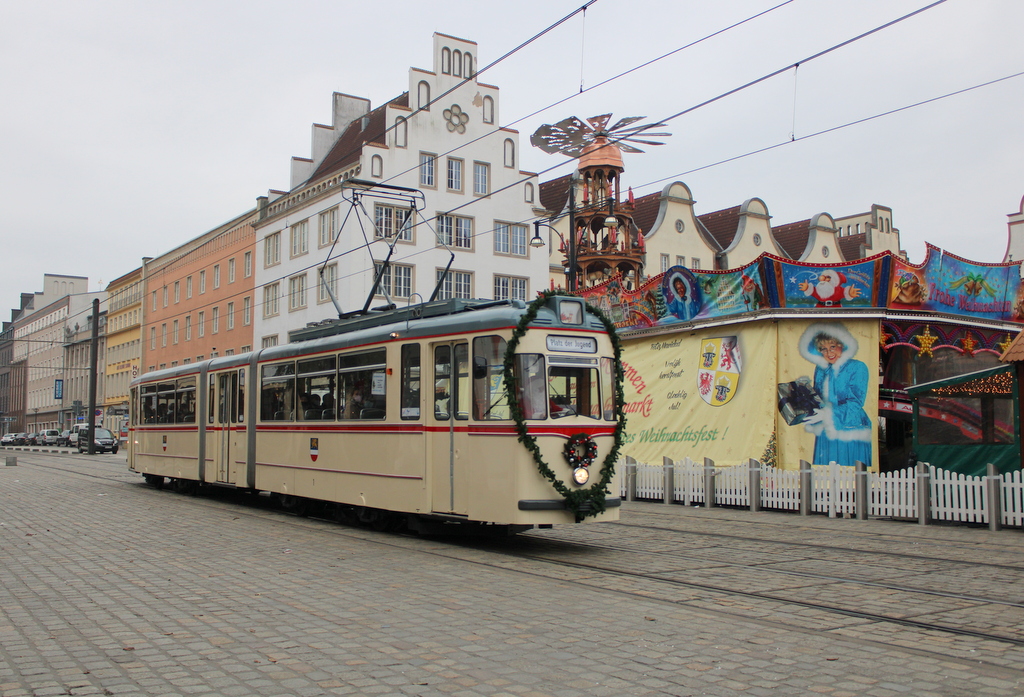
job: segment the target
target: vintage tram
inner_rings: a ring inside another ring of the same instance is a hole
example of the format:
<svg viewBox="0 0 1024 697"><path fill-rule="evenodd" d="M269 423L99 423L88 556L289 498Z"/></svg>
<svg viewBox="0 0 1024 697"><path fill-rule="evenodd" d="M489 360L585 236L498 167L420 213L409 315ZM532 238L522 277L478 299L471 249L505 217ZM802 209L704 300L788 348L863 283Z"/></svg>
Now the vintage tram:
<svg viewBox="0 0 1024 697"><path fill-rule="evenodd" d="M536 526L618 518L619 490L613 464L622 427L620 370L608 321L579 298L547 292L533 302L450 299L330 321L292 333L292 343L144 374L132 382L128 466L152 484L190 492L202 485L233 488L276 498L286 509L300 511L314 501L344 517L382 525L397 521L419 530L449 529L453 522L516 531Z"/></svg>

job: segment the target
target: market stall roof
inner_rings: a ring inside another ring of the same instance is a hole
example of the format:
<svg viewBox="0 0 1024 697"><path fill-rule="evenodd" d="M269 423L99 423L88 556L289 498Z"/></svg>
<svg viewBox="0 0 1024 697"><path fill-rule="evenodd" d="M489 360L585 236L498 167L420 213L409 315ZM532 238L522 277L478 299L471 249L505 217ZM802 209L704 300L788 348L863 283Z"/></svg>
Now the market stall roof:
<svg viewBox="0 0 1024 697"><path fill-rule="evenodd" d="M1002 365L982 370L943 379L906 387L906 392L913 397L924 395L932 395L954 397L967 397L996 394L1003 395L1013 395L1013 365Z"/></svg>
<svg viewBox="0 0 1024 697"><path fill-rule="evenodd" d="M1017 335L1004 352L1000 358L1001 361L1007 363L1024 361L1024 331Z"/></svg>

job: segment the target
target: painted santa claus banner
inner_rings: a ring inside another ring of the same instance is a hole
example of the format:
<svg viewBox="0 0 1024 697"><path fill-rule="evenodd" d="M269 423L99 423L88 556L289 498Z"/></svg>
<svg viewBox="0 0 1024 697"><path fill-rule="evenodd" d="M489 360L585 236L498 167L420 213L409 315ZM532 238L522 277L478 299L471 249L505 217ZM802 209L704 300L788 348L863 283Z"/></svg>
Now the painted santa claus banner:
<svg viewBox="0 0 1024 697"><path fill-rule="evenodd" d="M884 298L880 297L878 280L886 275L889 259L888 255L880 255L861 262L826 266L784 261L776 258L765 259L766 269L771 269L778 301L776 306L790 308L836 309L846 307L879 307L884 305Z"/></svg>

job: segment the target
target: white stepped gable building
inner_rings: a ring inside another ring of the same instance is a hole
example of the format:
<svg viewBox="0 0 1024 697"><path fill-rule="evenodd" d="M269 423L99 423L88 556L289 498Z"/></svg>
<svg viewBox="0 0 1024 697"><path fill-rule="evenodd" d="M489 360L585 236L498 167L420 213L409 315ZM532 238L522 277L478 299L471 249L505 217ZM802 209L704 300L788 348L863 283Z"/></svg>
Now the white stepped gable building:
<svg viewBox="0 0 1024 697"><path fill-rule="evenodd" d="M256 229L256 279L255 346L285 343L289 331L338 315L318 273L326 260L325 275L345 312L361 309L373 284L374 266L388 255L388 242L399 236L383 286L392 302L400 306L429 299L440 273L455 255L440 297L530 298L548 286L546 250L530 249L531 222L540 214L536 174L519 171L519 132L499 127L499 89L476 80L477 46L474 42L434 33L433 70L409 69L408 92L373 110L368 100L334 93L333 125L313 125L311 158L292 158L290 191L272 193L262 202ZM368 217L361 224L349 203L351 179L422 190L422 207L405 226L407 203L369 189L359 196ZM382 290L370 307L387 302ZM371 244L364 250L364 231Z"/></svg>

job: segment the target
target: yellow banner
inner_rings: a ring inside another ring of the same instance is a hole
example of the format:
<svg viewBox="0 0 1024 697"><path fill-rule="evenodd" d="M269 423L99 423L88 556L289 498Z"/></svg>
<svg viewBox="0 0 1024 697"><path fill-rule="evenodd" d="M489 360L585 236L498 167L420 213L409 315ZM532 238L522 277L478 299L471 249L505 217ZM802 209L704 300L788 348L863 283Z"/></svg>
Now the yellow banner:
<svg viewBox="0 0 1024 697"><path fill-rule="evenodd" d="M687 456L696 461L710 456L718 466L736 465L751 457L761 459L768 448L775 427L776 355L776 325L769 322L747 322L722 328L702 330L623 342L627 427L622 453L642 462L661 464L663 455L679 461Z"/></svg>
<svg viewBox="0 0 1024 697"><path fill-rule="evenodd" d="M834 460L845 466L860 460L877 469L877 366L879 327L877 320L826 322L787 320L777 323L751 322L623 342L627 426L622 452L641 462L660 465L664 456L674 460L711 458L718 467L740 464L752 458L788 469L797 469L801 459L820 465Z"/></svg>

